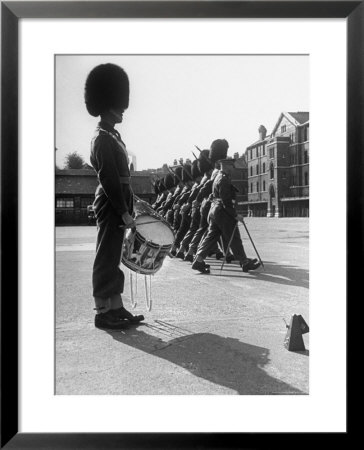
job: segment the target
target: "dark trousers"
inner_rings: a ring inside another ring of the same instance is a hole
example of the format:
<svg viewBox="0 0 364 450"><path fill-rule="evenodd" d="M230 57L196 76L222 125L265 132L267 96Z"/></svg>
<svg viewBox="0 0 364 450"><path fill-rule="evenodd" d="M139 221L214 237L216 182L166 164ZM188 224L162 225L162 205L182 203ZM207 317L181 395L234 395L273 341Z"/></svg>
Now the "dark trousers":
<svg viewBox="0 0 364 450"><path fill-rule="evenodd" d="M99 210L96 210L97 224L98 229L96 247L96 256L94 261L92 277L93 291L93 297L108 298L112 295L122 293L124 289L124 274L119 268L124 233L123 229L118 226L122 224L121 217L116 214L109 203L105 202Z"/></svg>
<svg viewBox="0 0 364 450"><path fill-rule="evenodd" d="M244 261L246 258L245 252L238 227L236 228L233 236L233 232L237 221L227 213L221 205L212 205L209 215L209 225L207 233L203 240L198 247L197 255L204 259L212 252L221 236L223 241L225 252L226 252L228 244L232 236L230 248L235 258L240 261Z"/></svg>
<svg viewBox="0 0 364 450"><path fill-rule="evenodd" d="M193 252L194 253L196 253L199 245L202 239L208 228L208 220L207 220L209 212L211 206L211 202L205 200L202 205L200 209L200 221L199 226L195 234L190 243L189 250Z"/></svg>
<svg viewBox="0 0 364 450"><path fill-rule="evenodd" d="M201 216L200 212L200 208L194 208L193 213L192 211L191 221L189 229L186 234L181 243L181 247L183 247L183 249L187 250L191 242L199 227L200 220Z"/></svg>
<svg viewBox="0 0 364 450"><path fill-rule="evenodd" d="M176 236L174 243L175 246L178 247L188 231L190 226L191 220L191 216L189 215L189 211L186 211L181 214L181 222L178 230Z"/></svg>
<svg viewBox="0 0 364 450"><path fill-rule="evenodd" d="M173 227L174 232L177 233L179 229L181 222L182 217L180 212L180 208L175 210L174 209Z"/></svg>

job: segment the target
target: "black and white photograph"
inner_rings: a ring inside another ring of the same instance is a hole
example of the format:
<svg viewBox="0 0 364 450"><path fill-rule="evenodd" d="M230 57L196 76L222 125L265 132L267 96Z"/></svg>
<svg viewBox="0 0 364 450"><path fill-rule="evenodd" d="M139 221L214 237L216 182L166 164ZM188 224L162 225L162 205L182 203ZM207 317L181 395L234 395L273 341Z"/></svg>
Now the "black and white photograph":
<svg viewBox="0 0 364 450"><path fill-rule="evenodd" d="M309 364L309 335L310 99L310 56L305 54L56 54L54 58L55 86L55 378L54 394L62 395L306 395L310 393Z"/></svg>

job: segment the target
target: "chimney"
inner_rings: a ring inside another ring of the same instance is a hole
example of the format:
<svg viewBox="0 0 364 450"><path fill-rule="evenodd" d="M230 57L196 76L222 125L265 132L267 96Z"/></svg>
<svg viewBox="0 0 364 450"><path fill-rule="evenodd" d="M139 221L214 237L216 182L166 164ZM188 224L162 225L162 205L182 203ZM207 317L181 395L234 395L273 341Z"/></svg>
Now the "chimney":
<svg viewBox="0 0 364 450"><path fill-rule="evenodd" d="M260 140L264 140L266 138L267 132L266 127L265 129L264 125L260 125L259 130L258 128L259 134L259 138Z"/></svg>

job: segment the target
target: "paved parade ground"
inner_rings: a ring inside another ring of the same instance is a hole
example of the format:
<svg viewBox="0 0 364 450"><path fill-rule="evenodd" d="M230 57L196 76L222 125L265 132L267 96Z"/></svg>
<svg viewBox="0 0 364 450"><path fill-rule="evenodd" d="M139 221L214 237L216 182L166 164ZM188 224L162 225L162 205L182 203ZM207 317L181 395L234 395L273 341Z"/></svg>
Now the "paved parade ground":
<svg viewBox="0 0 364 450"><path fill-rule="evenodd" d="M135 314L144 314L145 322L138 326L132 325L125 331L106 332L95 328L91 282L91 273L95 249L96 227L56 227L56 394L159 394L163 395L184 394L232 395L237 394L309 394L309 333L304 335L306 352L289 352L283 345L286 329L284 319L288 324L292 313L301 314L309 325L309 220L305 218L246 218L246 224L266 267L250 273L243 273L238 264L226 264L220 274L221 261L207 259L211 266L211 275L206 275L192 270L190 263L167 257L161 270L152 277L152 311L147 312L144 294L144 276L138 275L137 307L133 311L130 306L129 270L125 268L126 280L124 305ZM240 230L248 256L255 257L254 251L242 226Z"/></svg>

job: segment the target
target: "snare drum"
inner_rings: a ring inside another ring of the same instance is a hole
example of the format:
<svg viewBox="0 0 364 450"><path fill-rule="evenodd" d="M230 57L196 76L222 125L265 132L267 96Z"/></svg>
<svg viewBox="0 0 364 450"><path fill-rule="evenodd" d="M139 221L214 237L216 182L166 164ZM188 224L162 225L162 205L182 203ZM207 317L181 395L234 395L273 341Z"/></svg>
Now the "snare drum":
<svg viewBox="0 0 364 450"><path fill-rule="evenodd" d="M156 273L162 266L164 260L171 248L174 241L174 234L170 226L163 217L158 214L145 202L137 198L134 201L134 213L136 225L136 231L129 229L126 230L122 248L122 263L127 267L135 272L147 275Z"/></svg>

